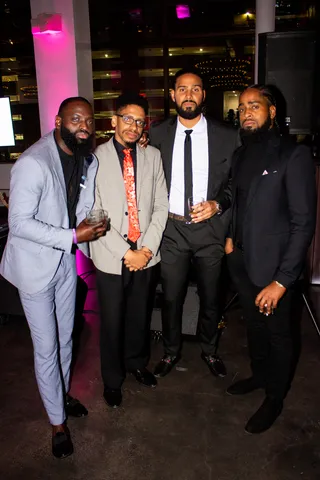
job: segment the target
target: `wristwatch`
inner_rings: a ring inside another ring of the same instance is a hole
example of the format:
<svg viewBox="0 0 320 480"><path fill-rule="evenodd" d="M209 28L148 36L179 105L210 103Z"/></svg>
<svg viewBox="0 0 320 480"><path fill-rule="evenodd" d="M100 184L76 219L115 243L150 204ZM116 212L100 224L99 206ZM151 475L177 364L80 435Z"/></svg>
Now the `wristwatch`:
<svg viewBox="0 0 320 480"><path fill-rule="evenodd" d="M219 203L216 201L217 212L216 215L221 215L222 213L222 208L220 204L221 203Z"/></svg>

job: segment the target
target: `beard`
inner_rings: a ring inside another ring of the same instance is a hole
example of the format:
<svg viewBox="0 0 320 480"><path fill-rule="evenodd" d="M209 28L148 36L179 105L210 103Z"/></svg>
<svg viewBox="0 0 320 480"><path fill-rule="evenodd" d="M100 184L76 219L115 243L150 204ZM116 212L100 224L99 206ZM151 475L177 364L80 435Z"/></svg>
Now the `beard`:
<svg viewBox="0 0 320 480"><path fill-rule="evenodd" d="M243 137L248 137L262 134L268 131L272 126L272 120L270 114L269 114L266 120L260 127L256 128L240 128L240 135L243 139Z"/></svg>
<svg viewBox="0 0 320 480"><path fill-rule="evenodd" d="M64 126L63 122L62 122L60 131L61 137L68 149L72 151L74 155L84 156L85 157L89 156L92 152L93 144L93 134L89 135L88 139L78 139L75 134L68 129L68 128Z"/></svg>
<svg viewBox="0 0 320 480"><path fill-rule="evenodd" d="M175 105L176 110L179 116L187 120L192 120L199 116L202 112L204 103L203 101L198 105L194 102L196 106L197 107L193 110L191 107L187 107L187 109L183 109L183 105L184 101L181 105Z"/></svg>

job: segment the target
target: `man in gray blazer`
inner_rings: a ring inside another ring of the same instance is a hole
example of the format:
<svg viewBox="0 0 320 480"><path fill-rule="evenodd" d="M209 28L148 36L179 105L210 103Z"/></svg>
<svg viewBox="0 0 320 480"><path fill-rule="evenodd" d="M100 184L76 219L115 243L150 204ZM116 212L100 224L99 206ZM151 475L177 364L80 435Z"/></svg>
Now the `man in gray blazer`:
<svg viewBox="0 0 320 480"><path fill-rule="evenodd" d="M73 446L65 422L68 415L79 417L87 415L87 410L79 401L68 395L75 305L76 285L77 278L75 260L76 245L98 238L106 232L105 224L88 225L84 219L86 211L91 209L94 201L94 183L98 160L91 154L94 125L92 106L85 98L73 97L65 100L61 105L55 120L55 130L46 135L23 153L13 167L11 173L9 211L9 235L1 264L0 273L19 290L21 300L30 329L34 350L35 371L40 393L52 427L52 450L54 457L63 458L73 453Z"/></svg>
<svg viewBox="0 0 320 480"><path fill-rule="evenodd" d="M142 148L137 143L143 131L148 110L148 101L139 95L127 93L120 96L116 103L116 112L112 119L112 125L115 129L114 138L97 148L95 153L99 161L99 166L96 181L96 195L95 208L107 210L111 221L110 231L91 245L91 255L97 270L97 285L101 311L101 367L104 386L104 399L109 406L118 407L122 400L121 387L124 380L126 371L132 373L138 382L145 386L156 387L156 379L146 368L148 360L148 318L147 311L153 267L160 261L159 249L168 214L168 199L160 152L152 147Z"/></svg>

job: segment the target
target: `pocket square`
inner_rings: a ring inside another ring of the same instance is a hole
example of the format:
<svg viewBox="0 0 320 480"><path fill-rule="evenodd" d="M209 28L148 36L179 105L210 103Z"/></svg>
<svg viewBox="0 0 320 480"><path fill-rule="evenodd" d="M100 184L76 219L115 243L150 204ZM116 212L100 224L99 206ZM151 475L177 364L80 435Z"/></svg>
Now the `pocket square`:
<svg viewBox="0 0 320 480"><path fill-rule="evenodd" d="M262 174L262 176L267 175L268 175L268 171L266 170L264 170Z"/></svg>

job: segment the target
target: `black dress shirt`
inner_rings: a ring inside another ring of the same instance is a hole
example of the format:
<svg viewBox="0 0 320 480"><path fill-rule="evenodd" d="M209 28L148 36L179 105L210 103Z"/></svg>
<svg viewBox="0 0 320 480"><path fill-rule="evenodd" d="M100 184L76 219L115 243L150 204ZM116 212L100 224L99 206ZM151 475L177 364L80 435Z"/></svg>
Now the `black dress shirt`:
<svg viewBox="0 0 320 480"><path fill-rule="evenodd" d="M67 205L69 220L69 228L74 228L76 225L76 211L80 190L80 183L83 170L84 158L76 155L69 155L63 151L60 147L56 141L56 143L63 171L66 189L67 201Z"/></svg>

